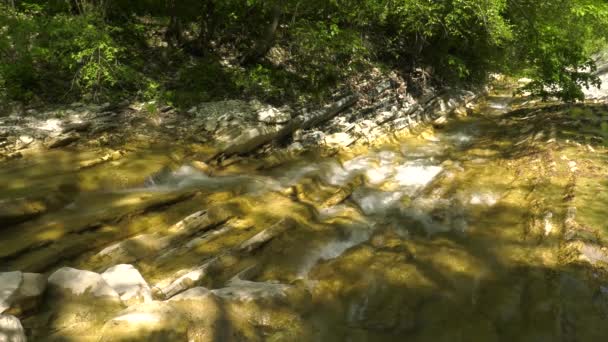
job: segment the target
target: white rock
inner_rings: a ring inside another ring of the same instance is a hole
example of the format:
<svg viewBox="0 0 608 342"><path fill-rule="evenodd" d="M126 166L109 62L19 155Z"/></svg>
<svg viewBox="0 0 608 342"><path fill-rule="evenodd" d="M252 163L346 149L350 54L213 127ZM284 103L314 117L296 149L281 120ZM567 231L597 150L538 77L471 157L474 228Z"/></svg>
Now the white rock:
<svg viewBox="0 0 608 342"><path fill-rule="evenodd" d="M84 270L80 270L68 267L63 267L55 272L48 278L48 282L51 287L61 292L78 296L86 295L86 294L116 301L120 301L120 297L116 291L106 283L100 274L93 272Z"/></svg>
<svg viewBox="0 0 608 342"><path fill-rule="evenodd" d="M25 135L21 135L19 138L20 142L26 145L27 145L31 144L34 140L34 138L30 136Z"/></svg>
<svg viewBox="0 0 608 342"><path fill-rule="evenodd" d="M12 302L16 296L19 288L23 280L23 276L22 272L17 271L13 272L8 272L0 273L0 314L9 308L10 308Z"/></svg>
<svg viewBox="0 0 608 342"><path fill-rule="evenodd" d="M338 132L340 133L335 133L330 135L326 135L324 141L326 145L330 146L334 146L345 147L351 145L355 140L350 134L342 132Z"/></svg>
<svg viewBox="0 0 608 342"><path fill-rule="evenodd" d="M108 269L103 273L101 275L108 285L114 289L119 295L121 299L124 303L136 303L153 301L150 288L138 270L131 265L125 264L119 264Z"/></svg>
<svg viewBox="0 0 608 342"><path fill-rule="evenodd" d="M0 315L0 342L26 342L27 340L25 335L24 330L19 319L13 316L9 315Z"/></svg>
<svg viewBox="0 0 608 342"><path fill-rule="evenodd" d="M283 112L277 109L272 107L268 107L258 111L257 115L259 121L267 123L285 123L291 119L290 113Z"/></svg>

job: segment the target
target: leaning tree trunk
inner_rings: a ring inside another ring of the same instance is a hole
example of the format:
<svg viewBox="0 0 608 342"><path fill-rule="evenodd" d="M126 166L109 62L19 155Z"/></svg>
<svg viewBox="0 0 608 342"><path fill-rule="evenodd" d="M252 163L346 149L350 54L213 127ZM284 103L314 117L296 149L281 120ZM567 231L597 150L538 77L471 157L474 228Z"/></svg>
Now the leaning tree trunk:
<svg viewBox="0 0 608 342"><path fill-rule="evenodd" d="M260 39L256 41L252 50L247 53L242 60L242 64L249 64L255 62L264 56L265 56L272 46L274 42L280 19L282 12L279 2L276 2L273 7L272 19L265 31L263 35Z"/></svg>
<svg viewBox="0 0 608 342"><path fill-rule="evenodd" d="M182 45L182 33L181 22L177 14L177 10L175 0L170 0L168 6L169 6L170 22L165 35L165 38L170 45L174 47Z"/></svg>
<svg viewBox="0 0 608 342"><path fill-rule="evenodd" d="M215 9L213 1L205 1L204 12L200 18L200 30L199 34L194 43L196 49L203 55L207 52L210 42L213 38L215 34Z"/></svg>

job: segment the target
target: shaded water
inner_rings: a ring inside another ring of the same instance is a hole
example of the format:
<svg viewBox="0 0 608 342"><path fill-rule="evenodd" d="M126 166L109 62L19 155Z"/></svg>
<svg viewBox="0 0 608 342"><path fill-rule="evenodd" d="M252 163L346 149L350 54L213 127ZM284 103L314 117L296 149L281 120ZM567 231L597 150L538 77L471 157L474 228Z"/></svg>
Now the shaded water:
<svg viewBox="0 0 608 342"><path fill-rule="evenodd" d="M1 167L2 201L36 194L48 207L38 218L3 229L2 268L46 272L64 264L100 272L117 262L99 257L99 252L113 243L136 235L169 236L168 227L197 210L212 208L227 212L228 221L210 232L194 236L168 250L141 243L122 261L134 264L152 285L235 246L287 216L296 222L295 228L281 234L252 255L235 261L203 282L206 287L221 288L232 276L253 265L257 270L249 280L295 284L311 292L311 304L305 309L295 309L300 319L268 332L265 339L292 340L283 334L297 325L307 332L302 339L348 341L604 341L607 335L608 294L600 291L608 278L600 272L564 263L562 232L568 206L563 197L571 177L567 162L554 157L554 152L573 157L578 152L562 149L557 152L533 145L516 145L526 129L513 120L497 125L499 116L508 110L508 103L502 98L487 105L486 115L457 120L430 138L407 138L373 149L354 150L329 157L312 154L287 159L278 166L265 167L265 161L245 162L208 172L195 166L196 152L183 147L167 146L127 154L124 158L79 172L73 166L93 156L72 151L54 152ZM583 204L588 224L602 227L606 214ZM591 192L582 192L576 201L587 200Z"/></svg>

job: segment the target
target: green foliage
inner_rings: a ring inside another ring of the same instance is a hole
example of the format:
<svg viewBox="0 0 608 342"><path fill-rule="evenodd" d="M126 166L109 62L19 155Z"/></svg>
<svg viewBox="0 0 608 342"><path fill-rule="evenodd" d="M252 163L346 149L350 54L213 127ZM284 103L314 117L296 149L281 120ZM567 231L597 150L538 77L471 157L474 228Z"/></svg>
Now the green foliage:
<svg viewBox="0 0 608 342"><path fill-rule="evenodd" d="M590 55L606 47L608 32L608 3L603 0L318 0L183 0L179 1L157 0L120 1L116 0L16 0L14 9L0 4L0 95L13 100L30 101L34 99L60 101L81 98L100 101L117 96L134 96L146 101L154 100L182 105L226 97L258 97L270 101L319 98L355 74L360 74L372 66L386 66L411 74L429 74L434 84L482 83L490 72L524 75L534 79L523 89L541 97L574 101L582 99L582 87L599 84ZM281 58L271 55L278 50Z"/></svg>
<svg viewBox="0 0 608 342"><path fill-rule="evenodd" d="M593 45L598 46L599 38L608 31L608 6L605 2L593 0L557 0L553 1L511 0L508 17L514 24L517 43L512 50L512 62L534 80L523 89L528 91L545 99L555 97L570 102L585 99L581 87L599 86L599 79L592 74L595 69L595 65L590 56Z"/></svg>
<svg viewBox="0 0 608 342"><path fill-rule="evenodd" d="M1 55L0 78L4 80L7 96L19 100L30 100L37 94L45 95L50 98L63 98L84 96L96 101L103 99L115 91L133 83L135 75L121 60L125 57L126 48L118 43L113 37L121 29L107 25L98 14L75 16L61 13L51 16L42 15L40 6L32 4L25 11L19 12L6 8L0 8L0 25L4 33L0 38Z"/></svg>
<svg viewBox="0 0 608 342"><path fill-rule="evenodd" d="M328 85L335 85L337 81L363 68L370 52L356 31L349 29L343 29L335 22L329 24L321 22L300 21L289 33L291 38L289 48L293 55L292 63L296 69L298 74L309 81L312 87L318 88Z"/></svg>
<svg viewBox="0 0 608 342"><path fill-rule="evenodd" d="M54 43L48 46L47 57L53 56L52 62L56 64L58 68L66 68L67 74L73 75L72 84L80 93L90 95L95 100L104 95L109 91L128 81L129 71L120 61L126 49L119 45L110 34L112 30L120 30L104 24L99 17L91 16L75 16L57 15L47 25L45 30L49 36L49 41Z"/></svg>

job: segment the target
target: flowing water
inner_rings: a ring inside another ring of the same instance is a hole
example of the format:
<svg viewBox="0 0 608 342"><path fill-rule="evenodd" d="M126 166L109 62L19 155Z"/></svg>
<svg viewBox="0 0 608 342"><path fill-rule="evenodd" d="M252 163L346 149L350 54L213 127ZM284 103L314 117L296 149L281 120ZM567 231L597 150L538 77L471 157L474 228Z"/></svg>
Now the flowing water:
<svg viewBox="0 0 608 342"><path fill-rule="evenodd" d="M150 284L158 283L184 269L189 269L237 245L284 218L291 218L296 226L280 234L258 250L214 273L201 285L220 289L229 278L253 265L257 271L248 280L292 284L310 292L308 303L265 334L267 340L374 341L603 341L608 338L608 277L601 267L579 264L571 260L564 238L564 223L572 206L579 205L580 221L599 230L597 240L604 239L607 198L592 181L598 174L579 177L575 202L563 200L572 186L572 160L580 156L580 150L566 145L549 148L550 127L529 124L519 116L505 116L511 100L499 97L480 110L481 115L456 120L432 135L399 139L375 148L354 149L329 156L311 153L273 163L264 160L242 160L209 173L197 166L192 148L181 146L131 147L125 157L90 169L78 170L78 163L96 156L93 152L56 151L1 166L0 173L3 203L20 199L39 216L2 229L1 269L49 272L64 265L101 272L117 262L99 256L116 242L140 235L158 237L170 235L169 227L197 210L213 208L228 218L211 231L196 235L169 248L157 248L147 240L132 248L124 261L135 265ZM607 161L605 153L587 157L599 166ZM547 138L534 140L541 131Z"/></svg>

